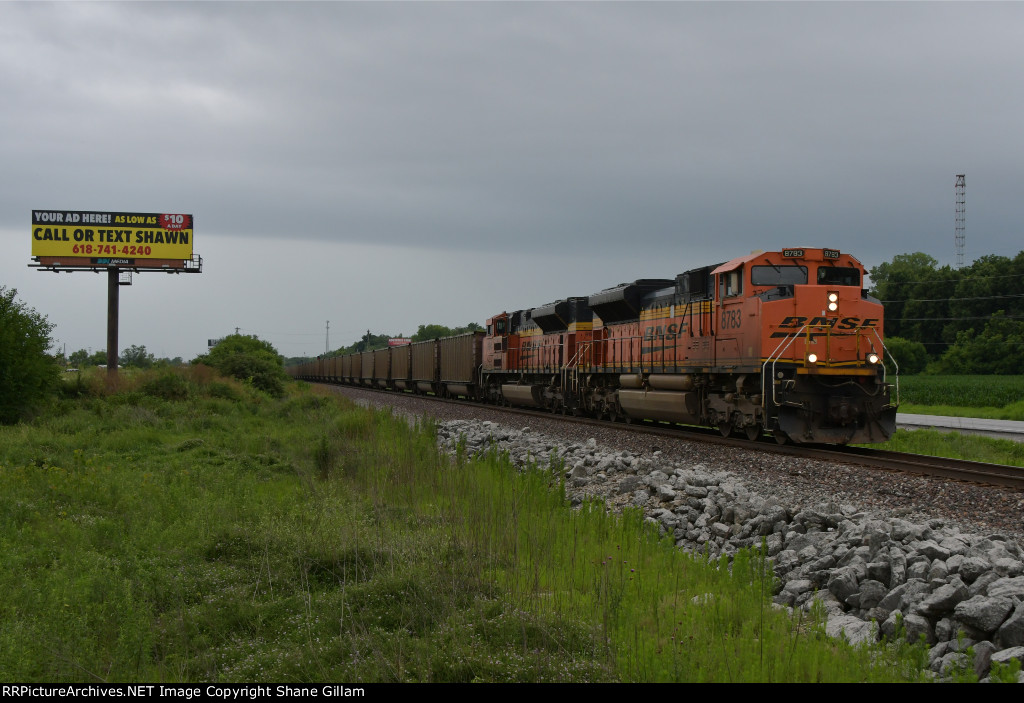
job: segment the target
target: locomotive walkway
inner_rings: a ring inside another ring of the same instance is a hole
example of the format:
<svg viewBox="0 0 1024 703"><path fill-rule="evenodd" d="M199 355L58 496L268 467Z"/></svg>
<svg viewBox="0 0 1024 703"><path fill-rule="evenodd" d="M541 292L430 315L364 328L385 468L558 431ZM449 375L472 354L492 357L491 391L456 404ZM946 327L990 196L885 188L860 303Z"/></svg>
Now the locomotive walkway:
<svg viewBox="0 0 1024 703"><path fill-rule="evenodd" d="M966 434L975 434L1020 442L1024 442L1024 422L973 418L939 416L897 413L897 427L908 429L935 429L941 431L956 431Z"/></svg>

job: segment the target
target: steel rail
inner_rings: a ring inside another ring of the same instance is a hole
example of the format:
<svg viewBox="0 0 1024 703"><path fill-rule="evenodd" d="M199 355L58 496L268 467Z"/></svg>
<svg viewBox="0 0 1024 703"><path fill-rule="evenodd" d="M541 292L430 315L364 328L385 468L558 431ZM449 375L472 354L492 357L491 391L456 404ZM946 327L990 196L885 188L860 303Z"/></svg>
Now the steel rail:
<svg viewBox="0 0 1024 703"><path fill-rule="evenodd" d="M361 386L352 386L337 384L320 384L333 387L367 391L385 396L417 398L464 407L478 407L522 416L556 420L583 425L649 434L662 437L710 443L735 448L858 465L876 469L902 472L925 476L1024 490L1024 468L973 461L898 452L854 446L779 444L766 435L756 440L733 437L723 437L717 429L667 424L649 421L613 422L591 418L557 414L547 411L449 399L426 395L401 393Z"/></svg>

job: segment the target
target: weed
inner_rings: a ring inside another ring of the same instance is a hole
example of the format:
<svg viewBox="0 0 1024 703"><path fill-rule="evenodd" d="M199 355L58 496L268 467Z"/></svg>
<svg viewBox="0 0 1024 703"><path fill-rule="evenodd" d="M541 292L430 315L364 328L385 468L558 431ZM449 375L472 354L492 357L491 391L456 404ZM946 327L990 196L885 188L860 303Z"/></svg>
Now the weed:
<svg viewBox="0 0 1024 703"><path fill-rule="evenodd" d="M825 641L813 616L791 617L770 607L772 569L762 552L742 552L731 562L686 556L635 511L612 516L599 501L568 506L557 460L518 474L500 454L450 459L437 453L432 425L414 426L385 412L363 410L296 385L279 401L200 370L178 375L190 389L187 399L173 400L144 390L176 383L140 374L114 392L65 399L61 415L0 429L1 590L0 679L23 681L502 681L812 681L915 680L916 674L898 654Z"/></svg>

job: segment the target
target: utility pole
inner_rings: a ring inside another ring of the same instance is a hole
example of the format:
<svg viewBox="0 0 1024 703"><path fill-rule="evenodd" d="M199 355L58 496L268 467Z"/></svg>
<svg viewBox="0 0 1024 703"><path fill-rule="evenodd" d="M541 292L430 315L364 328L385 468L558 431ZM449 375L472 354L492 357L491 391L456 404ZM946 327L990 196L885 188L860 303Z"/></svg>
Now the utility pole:
<svg viewBox="0 0 1024 703"><path fill-rule="evenodd" d="M325 351L325 355L329 353L329 319L326 323L326 330Z"/></svg>

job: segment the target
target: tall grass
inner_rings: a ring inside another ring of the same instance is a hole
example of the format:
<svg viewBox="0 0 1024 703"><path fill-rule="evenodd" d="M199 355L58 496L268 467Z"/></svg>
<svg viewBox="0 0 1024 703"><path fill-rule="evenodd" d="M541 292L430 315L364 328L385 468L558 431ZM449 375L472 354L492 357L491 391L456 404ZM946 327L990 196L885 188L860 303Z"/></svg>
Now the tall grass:
<svg viewBox="0 0 1024 703"><path fill-rule="evenodd" d="M0 577L0 679L25 681L844 681L917 679L918 648L858 648L823 637L820 615L791 617L770 607L771 569L756 553L742 553L732 564L684 555L637 513L610 516L599 502L569 508L554 466L518 473L499 455L476 459L438 455L430 426L418 427L384 413L363 410L297 385L280 401L237 383L180 372L186 384L143 377L107 396L106 388L68 395L58 413L29 425L0 428Z"/></svg>
<svg viewBox="0 0 1024 703"><path fill-rule="evenodd" d="M940 376L917 375L900 378L901 399L900 413L1024 421L1024 376ZM1015 466L1024 466L1024 444L1011 441L955 432L941 432L925 430L898 430L887 443L870 446L889 450Z"/></svg>
<svg viewBox="0 0 1024 703"><path fill-rule="evenodd" d="M967 460L1009 466L1024 467L1024 443L958 432L949 432L926 429L898 430L887 443L864 446L894 451Z"/></svg>

